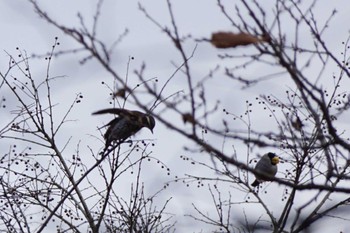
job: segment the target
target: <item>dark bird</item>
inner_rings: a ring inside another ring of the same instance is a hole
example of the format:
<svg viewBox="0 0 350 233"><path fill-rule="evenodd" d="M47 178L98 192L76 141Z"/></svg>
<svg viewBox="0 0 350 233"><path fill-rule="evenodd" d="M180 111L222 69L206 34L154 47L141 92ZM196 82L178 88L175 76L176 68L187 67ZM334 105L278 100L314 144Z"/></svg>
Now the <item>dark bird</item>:
<svg viewBox="0 0 350 233"><path fill-rule="evenodd" d="M269 152L261 157L261 158L256 165L254 169L254 171L261 173L266 176L274 177L276 175L277 171L277 165L279 162L279 157L275 154L271 152ZM254 187L258 186L261 183L265 181L267 181L271 180L265 177L264 178L259 176L260 175L255 175L256 179L255 180L251 185Z"/></svg>
<svg viewBox="0 0 350 233"><path fill-rule="evenodd" d="M119 115L104 126L108 126L108 127L104 135L104 138L106 142L106 148L111 145L112 142L117 141L123 141L138 132L141 128L146 127L150 129L153 134L153 129L155 125L155 120L151 115L143 113L139 111L133 111L124 109L116 108L111 108L107 109L103 109L96 112L92 113L93 115L109 113Z"/></svg>

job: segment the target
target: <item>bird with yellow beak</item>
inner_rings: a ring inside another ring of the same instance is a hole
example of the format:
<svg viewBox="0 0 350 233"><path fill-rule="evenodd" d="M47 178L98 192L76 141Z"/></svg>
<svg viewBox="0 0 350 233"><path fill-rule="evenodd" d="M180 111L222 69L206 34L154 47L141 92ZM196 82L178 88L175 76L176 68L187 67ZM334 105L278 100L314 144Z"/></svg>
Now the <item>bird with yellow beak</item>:
<svg viewBox="0 0 350 233"><path fill-rule="evenodd" d="M254 171L255 171L264 175L268 177L275 177L276 174L278 169L277 170L277 165L279 162L279 157L275 154L271 152L269 152L262 156L261 158L256 165L254 169ZM251 186L255 187L259 185L261 183L265 181L267 181L271 180L265 177L262 177L257 174L255 174L256 179L255 180L251 185Z"/></svg>

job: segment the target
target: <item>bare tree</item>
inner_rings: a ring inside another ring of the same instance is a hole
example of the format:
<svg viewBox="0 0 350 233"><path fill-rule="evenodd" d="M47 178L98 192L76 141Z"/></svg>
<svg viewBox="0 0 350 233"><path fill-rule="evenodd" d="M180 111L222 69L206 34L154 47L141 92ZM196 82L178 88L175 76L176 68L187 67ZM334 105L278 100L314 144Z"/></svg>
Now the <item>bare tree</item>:
<svg viewBox="0 0 350 233"><path fill-rule="evenodd" d="M67 148L71 142L71 136L66 137L63 145L58 139L61 134L68 133L63 128L71 121L69 115L83 99L83 95L79 93L67 106L65 114L56 111L55 95L51 92L54 87L52 82L61 77L51 77L50 72L51 63L55 49L60 45L56 37L52 50L46 58L47 64L46 68L47 72L43 79L31 72L30 58L19 49L17 59L9 54L9 67L5 74L1 73L3 83L2 88L9 91L8 96L13 96L17 99L16 108L11 110L12 118L6 122L1 130L1 139L10 142L8 149L1 157L1 221L2 229L8 232L42 232L53 226L60 232L67 231L81 232L87 229L91 232L170 232L173 226L170 220L172 216L164 211L169 199L160 208L154 204L154 199L161 190L155 192L151 195L145 194L143 182L140 178L144 161L152 160L158 163L150 154L153 143L149 141L132 141L128 143L121 141L108 150L98 152L90 148L90 155L86 154L81 155L79 142L76 146L75 153L67 154ZM130 184L130 198L125 200L116 187L118 179L126 174L137 171L135 181ZM94 162L89 168L86 164L86 160L89 156ZM17 69L19 74L13 71ZM97 176L99 182L95 181Z"/></svg>
<svg viewBox="0 0 350 233"><path fill-rule="evenodd" d="M110 89L115 107L134 106L145 112L151 112L158 124L163 124L171 131L188 139L182 159L208 171L202 175L188 173L173 180L208 188L214 207L209 214L193 201L194 213L187 216L202 224L212 225L219 232L312 232L321 220L348 222L347 214L350 188L346 186L349 178L349 158L350 145L346 127L341 119L348 113L350 99L347 90L349 71L349 37L338 47L343 50L341 57L332 51L324 37L337 13L334 9L321 23L316 13L317 1L308 2L276 0L263 6L259 1L239 1L226 5L221 0L217 1L217 8L231 25L231 32L218 30L212 33L211 38L182 34L172 2L166 0L171 25L165 25L149 13L146 6L139 4L139 11L169 38L170 44L178 52L181 59L175 66L173 74L164 80L146 77L146 63L133 72L139 81L136 86L118 73L111 62L117 41L109 45L97 36L97 27L103 1L98 1L91 28L87 26L83 16L79 14L80 28L70 27L62 24L46 13L35 0L30 1L36 12L42 19L63 32L81 46L68 51L57 51L57 40L48 58L46 78L37 84L31 73L27 55L20 52L19 60L10 56L9 70L1 75L3 80L0 88L9 90L17 99L19 106L15 114L0 130L1 138L32 145L20 150L13 142L2 158L2 225L10 231L42 231L53 221L58 221L57 227L62 231L88 229L92 232L106 231L111 232L164 232L173 230L172 217L166 210L169 199L161 208L155 208L153 201L158 192L149 197L145 196L144 187L140 179L143 163L147 159L159 160L151 157L152 141L136 141L118 143L111 149L99 153L90 148L90 155L94 160L92 167L87 167L82 163L78 144L76 151L69 161L63 153L68 142L60 148L56 141L57 135L68 120L69 114L82 99L82 95L78 94L61 119L57 118L51 92L54 78L50 76L50 62L52 57L74 52L88 52L87 56L80 60L83 65L88 61L98 62L113 79L113 85ZM254 169L254 163L261 151L275 151L282 159L277 177L269 177L273 183L264 183L257 188L250 187L254 174L260 175ZM238 85L245 90L261 87L258 94L246 100L237 100L246 108L241 114L215 94L212 86L223 84L228 85ZM198 50L198 44L218 47L218 61L204 78L195 76L193 70L196 64L192 60ZM114 188L117 181L126 172L136 168L138 176L131 186L130 200L122 199ZM168 89L179 76L185 81L181 90L169 93ZM251 205L262 211L258 218L250 217ZM95 174L105 183L101 189L92 180ZM22 79L9 74L15 68L20 71ZM41 222L34 221L33 216L39 214L43 217ZM277 207L270 205L276 198L280 199ZM244 76L247 71L254 72L254 77ZM182 125L173 119L182 119ZM269 90L271 83L275 86ZM221 81L223 74L226 79Z"/></svg>

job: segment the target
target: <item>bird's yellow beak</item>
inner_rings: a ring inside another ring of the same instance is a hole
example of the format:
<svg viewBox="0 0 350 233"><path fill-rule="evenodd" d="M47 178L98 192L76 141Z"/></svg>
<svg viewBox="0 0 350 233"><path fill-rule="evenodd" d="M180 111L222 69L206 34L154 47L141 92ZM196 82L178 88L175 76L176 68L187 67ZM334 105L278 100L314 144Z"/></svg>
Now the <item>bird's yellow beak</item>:
<svg viewBox="0 0 350 233"><path fill-rule="evenodd" d="M279 157L276 156L271 159L273 160L271 160L273 165L275 165L279 163Z"/></svg>

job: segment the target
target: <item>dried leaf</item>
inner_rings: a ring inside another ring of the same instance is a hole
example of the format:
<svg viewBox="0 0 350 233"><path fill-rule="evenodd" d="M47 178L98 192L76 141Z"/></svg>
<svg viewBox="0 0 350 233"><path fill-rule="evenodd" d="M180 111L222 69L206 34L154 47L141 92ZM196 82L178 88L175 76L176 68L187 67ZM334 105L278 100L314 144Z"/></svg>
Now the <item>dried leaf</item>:
<svg viewBox="0 0 350 233"><path fill-rule="evenodd" d="M292 127L297 130L300 131L302 130L302 128L304 125L301 121L299 117L297 117L296 120L291 122L292 123Z"/></svg>
<svg viewBox="0 0 350 233"><path fill-rule="evenodd" d="M186 124L188 122L193 124L197 123L196 122L191 113L186 113L182 115L183 122Z"/></svg>
<svg viewBox="0 0 350 233"><path fill-rule="evenodd" d="M262 42L266 42L270 40L271 39L267 36L258 37L253 35L241 32L242 33L223 32L212 33L211 43L216 47L219 48L233 48L239 46L244 46L248 45Z"/></svg>
<svg viewBox="0 0 350 233"><path fill-rule="evenodd" d="M114 93L113 92L113 97L116 98L116 97L120 97L125 99L126 94L126 90L127 89L123 88L118 90Z"/></svg>

